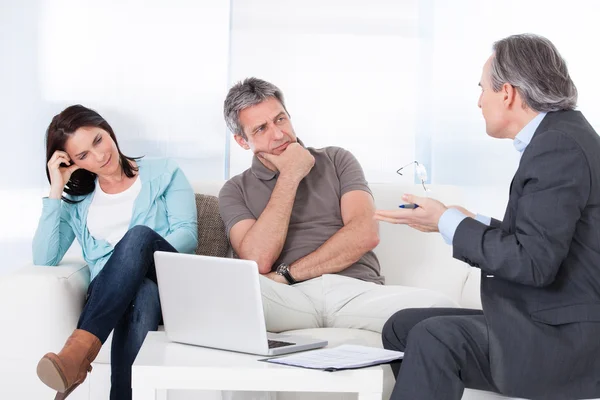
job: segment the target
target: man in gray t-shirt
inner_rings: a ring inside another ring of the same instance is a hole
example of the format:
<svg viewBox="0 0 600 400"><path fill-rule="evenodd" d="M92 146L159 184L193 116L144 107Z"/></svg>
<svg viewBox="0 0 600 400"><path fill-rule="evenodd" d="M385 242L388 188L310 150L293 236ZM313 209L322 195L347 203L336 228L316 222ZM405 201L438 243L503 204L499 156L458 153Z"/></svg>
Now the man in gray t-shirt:
<svg viewBox="0 0 600 400"><path fill-rule="evenodd" d="M290 272L296 280L305 280L319 276L325 273L336 273L370 282L383 283L378 260L371 250L377 243L377 223L368 214L372 202L371 193L359 164L351 153L339 147L329 147L322 149L302 148L302 142L298 141L299 151L314 157L314 166L310 171L297 185L297 189L288 191L292 214L287 216L287 238L276 260L271 258L267 260L258 259L262 272L274 272L277 266L283 263L290 265ZM238 222L246 220L257 221L265 210L278 182L287 177L280 177L280 173L270 170L255 156L251 168L227 181L220 195L220 209L227 231L231 238L232 229ZM346 194L357 199L355 211L366 217L346 230L353 228L358 232L365 232L360 236L347 237L343 242L328 245L330 253L336 253L337 257L345 257L337 262L338 266L309 273L296 272L304 263L309 269L312 264L310 259L299 261L315 252L328 240L341 230L350 219L344 220L340 203ZM271 247L275 243L260 243L265 247ZM282 218L279 224L286 224Z"/></svg>
<svg viewBox="0 0 600 400"><path fill-rule="evenodd" d="M226 122L241 147L254 153L252 167L226 182L219 195L219 208L233 249L241 258L257 261L260 274L267 329L274 332L302 328L331 327L364 328L380 332L384 323L396 310L411 306L454 306L452 302L442 295L421 289L383 285L384 281L377 258L372 251L379 242L377 222L374 218L374 202L360 165L351 153L339 147L329 147L322 149L307 148L296 137L280 90L272 84L255 78L249 78L232 87L225 100L224 111Z"/></svg>

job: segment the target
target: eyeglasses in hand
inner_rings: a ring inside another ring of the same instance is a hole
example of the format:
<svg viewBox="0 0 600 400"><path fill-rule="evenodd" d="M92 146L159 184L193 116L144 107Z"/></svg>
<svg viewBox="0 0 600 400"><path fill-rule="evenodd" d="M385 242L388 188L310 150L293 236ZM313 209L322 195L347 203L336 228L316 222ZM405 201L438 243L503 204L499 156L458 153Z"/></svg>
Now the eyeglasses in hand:
<svg viewBox="0 0 600 400"><path fill-rule="evenodd" d="M430 191L430 189L426 187L425 182L428 178L427 173L427 171L424 165L419 163L418 161L413 161L403 166L396 171L399 175L403 175L401 171L405 168L413 164L416 164L415 171L415 172L417 176L421 181L423 188L426 193Z"/></svg>

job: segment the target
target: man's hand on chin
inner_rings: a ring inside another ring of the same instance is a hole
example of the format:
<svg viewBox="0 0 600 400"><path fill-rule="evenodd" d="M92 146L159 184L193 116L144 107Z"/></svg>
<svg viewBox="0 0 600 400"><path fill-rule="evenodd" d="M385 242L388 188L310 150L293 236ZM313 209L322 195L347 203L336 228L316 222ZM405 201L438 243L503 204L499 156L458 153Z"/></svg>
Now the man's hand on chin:
<svg viewBox="0 0 600 400"><path fill-rule="evenodd" d="M434 199L406 194L402 196L403 201L412 204L417 204L418 208L410 209L405 208L396 210L377 210L375 214L375 219L385 222L408 225L425 232L434 232L438 231L438 224L441 217L447 209L444 204Z"/></svg>
<svg viewBox="0 0 600 400"><path fill-rule="evenodd" d="M264 274L264 276L278 283L286 284L287 285L288 283L286 279L281 275L276 274L276 272L269 272L271 273Z"/></svg>
<svg viewBox="0 0 600 400"><path fill-rule="evenodd" d="M295 181L300 182L310 171L314 165L315 161L314 156L297 142L294 142L289 144L285 150L280 155L276 155L262 152L257 154L257 156L271 164L280 172L281 176L285 176L289 177Z"/></svg>

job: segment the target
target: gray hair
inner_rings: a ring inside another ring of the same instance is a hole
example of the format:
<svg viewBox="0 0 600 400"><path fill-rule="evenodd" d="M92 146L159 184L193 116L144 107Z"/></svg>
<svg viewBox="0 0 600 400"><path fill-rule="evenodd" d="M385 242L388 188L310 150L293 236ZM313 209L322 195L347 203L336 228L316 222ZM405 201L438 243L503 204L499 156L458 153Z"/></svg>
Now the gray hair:
<svg viewBox="0 0 600 400"><path fill-rule="evenodd" d="M250 77L241 82L236 83L229 91L224 103L224 116L227 126L232 133L240 135L247 139L239 120L239 113L245 109L258 104L270 98L274 98L279 101L287 114L287 110L285 106L283 93L279 88L272 84L263 80L254 77Z"/></svg>
<svg viewBox="0 0 600 400"><path fill-rule="evenodd" d="M516 88L524 102L524 106L528 107L537 112L546 112L575 109L578 95L576 87L570 77L565 60L561 57L556 48L548 39L534 34L521 34L507 37L494 43L493 47L494 53L491 63L491 79L492 87L495 92L500 91L504 83L508 83Z"/></svg>

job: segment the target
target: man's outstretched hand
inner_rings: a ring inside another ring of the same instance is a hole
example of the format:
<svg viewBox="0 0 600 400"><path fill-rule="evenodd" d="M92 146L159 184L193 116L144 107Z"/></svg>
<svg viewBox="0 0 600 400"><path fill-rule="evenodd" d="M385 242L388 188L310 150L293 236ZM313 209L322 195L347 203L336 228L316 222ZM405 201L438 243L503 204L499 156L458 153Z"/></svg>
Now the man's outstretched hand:
<svg viewBox="0 0 600 400"><path fill-rule="evenodd" d="M377 210L375 214L375 219L385 222L397 224L404 224L423 232L437 232L439 221L442 215L448 208L442 203L432 198L420 197L409 194L405 194L402 198L405 202L418 205L419 207L412 209L384 210Z"/></svg>

